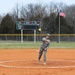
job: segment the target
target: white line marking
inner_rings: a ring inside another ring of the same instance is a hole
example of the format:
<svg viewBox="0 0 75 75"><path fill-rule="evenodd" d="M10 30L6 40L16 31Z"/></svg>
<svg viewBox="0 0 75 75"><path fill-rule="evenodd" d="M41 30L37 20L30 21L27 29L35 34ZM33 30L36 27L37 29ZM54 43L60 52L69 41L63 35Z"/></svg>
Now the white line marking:
<svg viewBox="0 0 75 75"><path fill-rule="evenodd" d="M57 62L75 62L75 60L58 60L50 59L49 62L55 61L54 62L56 61Z"/></svg>
<svg viewBox="0 0 75 75"><path fill-rule="evenodd" d="M32 61L30 62L36 61L38 60L3 60L5 61L0 61L0 63L13 62L29 62ZM56 62L54 61L59 62L75 62L75 60L50 60L47 62ZM43 60L42 59L42 61L43 61Z"/></svg>
<svg viewBox="0 0 75 75"><path fill-rule="evenodd" d="M31 66L24 66L26 67L22 66L12 66L4 65L2 64L8 62L12 62L12 63L17 61L18 63L19 61L22 62L20 61L25 62L23 61L27 62L25 61L29 62L29 60L10 60L6 61L0 61L0 65L1 67L10 68L17 68L22 69L20 68L29 69L46 69L59 68L57 69L62 68L75 68L75 66L38 66L40 67L36 66L37 67L33 66L35 67ZM53 61L48 61L51 62L55 61L62 62L60 61L67 62L75 62L75 60L51 60ZM38 61L36 60L33 60L30 62L34 61ZM39 65L40 65L40 64L39 63Z"/></svg>
<svg viewBox="0 0 75 75"><path fill-rule="evenodd" d="M1 67L9 68L13 68L22 69L58 69L71 68L75 68L75 66L51 66L47 67L45 66L41 67L43 66L38 67L28 66L28 67L16 66L9 66L0 64Z"/></svg>
<svg viewBox="0 0 75 75"><path fill-rule="evenodd" d="M23 61L21 62L28 61L30 60L6 60L4 61L0 61L0 63L11 62L18 62L21 61L19 62Z"/></svg>

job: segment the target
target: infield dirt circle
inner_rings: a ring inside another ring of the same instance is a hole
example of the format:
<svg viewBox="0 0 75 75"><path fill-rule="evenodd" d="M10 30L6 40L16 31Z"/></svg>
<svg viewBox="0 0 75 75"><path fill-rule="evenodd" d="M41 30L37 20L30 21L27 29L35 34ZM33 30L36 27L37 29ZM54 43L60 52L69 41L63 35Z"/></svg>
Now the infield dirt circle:
<svg viewBox="0 0 75 75"><path fill-rule="evenodd" d="M60 48L54 48L56 49L50 48L47 53L47 65L43 65L43 56L42 56L40 64L37 63L38 54L38 50L40 49L0 49L0 75L75 75L75 49L68 48L70 49L64 48L66 49Z"/></svg>

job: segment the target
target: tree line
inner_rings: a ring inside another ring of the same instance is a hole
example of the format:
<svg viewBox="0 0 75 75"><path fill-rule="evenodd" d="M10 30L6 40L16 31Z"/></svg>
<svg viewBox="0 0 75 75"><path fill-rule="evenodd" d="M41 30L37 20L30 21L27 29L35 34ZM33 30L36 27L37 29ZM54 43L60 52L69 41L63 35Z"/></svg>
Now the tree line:
<svg viewBox="0 0 75 75"><path fill-rule="evenodd" d="M16 21L21 21L22 19L26 21L41 21L41 30L42 30L41 32L37 31L37 33L43 33L58 34L59 32L59 12L60 8L66 15L65 17L60 16L60 33L63 34L75 34L75 5L71 5L69 6L63 3L56 3L52 2L48 5L39 3L33 4L22 5L20 8L18 4L17 4L14 9L13 9L11 13L8 13L4 16L0 15L0 34L13 34L18 33L16 34L20 33L20 30L16 30ZM33 29L32 31L26 30L24 30L24 33L33 33Z"/></svg>

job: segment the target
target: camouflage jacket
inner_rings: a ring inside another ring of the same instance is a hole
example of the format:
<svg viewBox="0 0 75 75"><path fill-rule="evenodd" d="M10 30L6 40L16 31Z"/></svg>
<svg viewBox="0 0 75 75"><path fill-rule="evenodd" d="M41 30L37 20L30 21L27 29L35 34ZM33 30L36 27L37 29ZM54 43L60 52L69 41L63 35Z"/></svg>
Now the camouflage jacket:
<svg viewBox="0 0 75 75"><path fill-rule="evenodd" d="M42 40L42 43L41 48L46 49L47 50L50 44L50 40L45 38L45 36Z"/></svg>

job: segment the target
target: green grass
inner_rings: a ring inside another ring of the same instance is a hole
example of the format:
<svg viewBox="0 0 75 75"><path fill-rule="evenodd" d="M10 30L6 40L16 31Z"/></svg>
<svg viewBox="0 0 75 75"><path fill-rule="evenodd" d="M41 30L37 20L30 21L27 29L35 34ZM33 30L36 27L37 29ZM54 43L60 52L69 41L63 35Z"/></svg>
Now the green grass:
<svg viewBox="0 0 75 75"><path fill-rule="evenodd" d="M54 48L75 48L75 42L62 42L58 43L55 42L51 43L51 47Z"/></svg>
<svg viewBox="0 0 75 75"><path fill-rule="evenodd" d="M9 41L10 42L7 41L3 42L5 41L0 41L0 48L39 48L41 44L41 42L35 42L37 43L31 42L22 42L24 43L19 42ZM51 48L75 48L75 42L61 42L59 43L55 42L51 42L50 47Z"/></svg>

